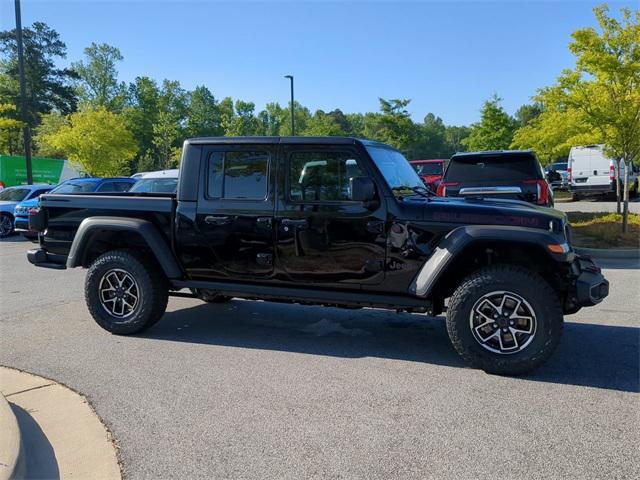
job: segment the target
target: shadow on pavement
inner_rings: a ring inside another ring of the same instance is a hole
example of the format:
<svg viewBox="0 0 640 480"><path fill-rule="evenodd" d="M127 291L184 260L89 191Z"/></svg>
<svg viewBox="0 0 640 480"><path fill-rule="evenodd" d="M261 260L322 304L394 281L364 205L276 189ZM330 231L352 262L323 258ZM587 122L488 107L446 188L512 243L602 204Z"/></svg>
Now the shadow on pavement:
<svg viewBox="0 0 640 480"><path fill-rule="evenodd" d="M28 412L15 404L10 404L15 415L22 437L22 450L21 454L25 462L25 469L24 478L31 479L59 479L60 475L55 455L54 449L37 423Z"/></svg>
<svg viewBox="0 0 640 480"><path fill-rule="evenodd" d="M206 304L165 314L161 322L145 333L145 338L235 347L283 351L348 358L376 357L464 368L464 364L450 344L443 319L409 314L396 314L380 310L342 310L337 308L286 305L264 302L234 300L226 304ZM548 363L534 373L520 378L528 380L633 392L640 392L640 356L640 328L566 322L561 344Z"/></svg>
<svg viewBox="0 0 640 480"><path fill-rule="evenodd" d="M15 234L13 234L8 237L2 238L0 238L0 243L29 243L28 239L21 235Z"/></svg>

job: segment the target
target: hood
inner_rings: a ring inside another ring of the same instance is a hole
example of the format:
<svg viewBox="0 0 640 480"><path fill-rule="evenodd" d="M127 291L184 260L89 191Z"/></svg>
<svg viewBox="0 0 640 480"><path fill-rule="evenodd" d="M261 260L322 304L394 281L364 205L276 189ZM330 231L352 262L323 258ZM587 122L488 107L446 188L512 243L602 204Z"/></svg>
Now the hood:
<svg viewBox="0 0 640 480"><path fill-rule="evenodd" d="M26 207L33 207L38 206L39 198L36 197L31 199L20 202L17 206Z"/></svg>
<svg viewBox="0 0 640 480"><path fill-rule="evenodd" d="M407 219L420 219L424 221L463 225L510 225L519 227L538 228L548 230L552 220L559 228L566 223L566 216L563 212L550 208L531 204L527 202L515 200L489 198L485 199L471 199L451 197L410 197L404 199L400 202L402 214Z"/></svg>

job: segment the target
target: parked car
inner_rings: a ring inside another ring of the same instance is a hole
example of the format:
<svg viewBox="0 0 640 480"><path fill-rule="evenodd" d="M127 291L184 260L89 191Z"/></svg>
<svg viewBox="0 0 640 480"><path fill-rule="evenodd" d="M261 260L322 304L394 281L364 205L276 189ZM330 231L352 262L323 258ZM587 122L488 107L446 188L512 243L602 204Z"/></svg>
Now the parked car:
<svg viewBox="0 0 640 480"><path fill-rule="evenodd" d="M4 238L10 236L14 231L14 214L15 208L21 201L36 198L43 193L50 191L53 187L52 185L40 184L34 185L27 185L7 187L0 191L0 238Z"/></svg>
<svg viewBox="0 0 640 480"><path fill-rule="evenodd" d="M129 193L118 196L44 194L39 209L30 222L40 233L40 245L27 253L28 261L37 266L60 269L86 266L85 297L89 311L99 326L117 335L134 334L150 327L163 317L169 295L197 297L209 302L223 302L233 297L350 308L369 307L440 315L446 309L448 332L456 350L472 365L493 373L516 374L532 370L546 361L559 342L564 316L598 303L608 295L608 284L593 261L573 252L565 213L520 202L490 199L474 200L436 197L428 193L418 175L400 152L379 142L339 137L249 137L192 139L185 141L177 194L140 196ZM315 171L311 181L304 173L312 164Z"/></svg>
<svg viewBox="0 0 640 480"><path fill-rule="evenodd" d="M559 190L564 190L568 189L568 162L557 162L546 166L544 170L548 182L554 189Z"/></svg>
<svg viewBox="0 0 640 480"><path fill-rule="evenodd" d="M571 148L568 159L569 190L574 200L578 200L584 196L591 195L601 195L610 196L616 194L616 176L618 175L623 186L624 182L625 166L622 161L619 171L614 160L605 155L603 145L590 145L588 146L576 146ZM629 188L631 196L637 196L639 191L637 168L633 166L629 176Z"/></svg>
<svg viewBox="0 0 640 480"><path fill-rule="evenodd" d="M478 198L496 197L506 199L518 200L544 206L553 206L553 193L547 182L540 163L532 151L510 150L506 151L471 152L455 154L451 159L437 191L438 196Z"/></svg>
<svg viewBox="0 0 640 480"><path fill-rule="evenodd" d="M414 168L427 187L434 192L436 192L438 186L442 179L446 168L447 160L441 159L434 159L430 160L413 160L409 162Z"/></svg>
<svg viewBox="0 0 640 480"><path fill-rule="evenodd" d="M52 194L54 192L62 194L83 194L95 192L109 193L118 192L125 192L135 184L136 180L128 177L117 177L105 178L86 177L71 179L61 183L51 190ZM32 196L31 198L21 202L15 207L14 214L15 219L14 224L15 230L24 236L32 239L37 237L37 232L29 231L29 216L30 212L38 207L38 196Z"/></svg>
<svg viewBox="0 0 640 480"><path fill-rule="evenodd" d="M135 179L138 180L129 191L133 193L175 193L177 189L178 179L178 169L171 169L152 172L148 172Z"/></svg>

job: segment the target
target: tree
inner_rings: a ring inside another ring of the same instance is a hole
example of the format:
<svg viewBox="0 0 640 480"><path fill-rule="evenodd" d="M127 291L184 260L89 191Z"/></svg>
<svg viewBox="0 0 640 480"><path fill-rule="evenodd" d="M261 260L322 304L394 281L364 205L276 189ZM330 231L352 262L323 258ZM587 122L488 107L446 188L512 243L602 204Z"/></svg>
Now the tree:
<svg viewBox="0 0 640 480"><path fill-rule="evenodd" d="M131 132L127 128L122 116L108 111L103 107L99 107L72 114L69 119L69 124L62 127L58 132L47 135L46 142L62 151L69 160L80 165L82 169L92 176L111 176L129 173L129 161L133 159L137 151L136 143Z"/></svg>
<svg viewBox="0 0 640 480"><path fill-rule="evenodd" d="M523 149L531 149L535 151L538 158L545 165L560 160L566 160L572 146L580 145L597 144L602 142L602 138L599 132L590 127L584 120L583 115L575 109L565 110L556 110L546 109L540 115L528 122L526 126L519 128L515 133L510 148Z"/></svg>
<svg viewBox="0 0 640 480"><path fill-rule="evenodd" d="M470 127L464 126L446 126L445 135L445 141L447 152L448 152L446 156L449 157L454 154L458 152L465 151L465 147L463 141L469 136L471 131Z"/></svg>
<svg viewBox="0 0 640 480"><path fill-rule="evenodd" d="M126 88L124 83L119 83L116 63L122 61L123 57L119 49L104 43L100 44L93 43L84 50L86 61L80 61L72 64L73 69L77 72L79 79L77 90L81 102L93 107L103 107L112 111L121 111L125 100Z"/></svg>
<svg viewBox="0 0 640 480"><path fill-rule="evenodd" d="M308 136L338 136L345 135L341 125L336 120L335 115L327 114L321 110L318 110L307 122L306 128L303 132L303 135Z"/></svg>
<svg viewBox="0 0 640 480"><path fill-rule="evenodd" d="M605 145L605 152L613 158L625 163L623 226L623 232L627 232L628 214L628 175L632 163L640 160L640 11L636 10L633 17L629 8L621 9L621 20L610 17L606 4L593 9L601 32L593 28L579 29L572 34L573 40L568 47L577 59L575 69L563 71L555 85L541 93L550 103L579 111L587 124L600 132Z"/></svg>
<svg viewBox="0 0 640 480"><path fill-rule="evenodd" d="M144 77L138 77L129 85L128 92L128 105L123 112L124 117L127 127L132 133L137 143L139 156L132 163L132 169L137 172L139 168L138 163L142 157L151 158L155 157L154 135L153 126L157 123L160 109L159 105L160 91L155 81L146 76Z"/></svg>
<svg viewBox="0 0 640 480"><path fill-rule="evenodd" d="M495 95L484 103L481 112L481 120L471 126L471 130L469 136L462 141L462 144L471 151L496 150L507 149L511 143L513 135L516 129L516 121L509 115L504 110L500 104L502 99Z"/></svg>
<svg viewBox="0 0 640 480"><path fill-rule="evenodd" d="M158 121L153 126L153 134L154 132L153 143L157 152L157 161L153 167L161 169L166 169L172 166L173 149L180 132L177 124L172 116L169 112L161 111L158 117Z"/></svg>
<svg viewBox="0 0 640 480"><path fill-rule="evenodd" d="M189 93L189 100L187 109L185 130L188 137L215 136L223 135L222 129L220 123L220 115L217 102L212 93L204 86L197 86L193 91Z"/></svg>
<svg viewBox="0 0 640 480"><path fill-rule="evenodd" d="M77 79L77 75L73 70L66 68L56 68L56 59L66 57L66 44L61 41L58 33L42 22L35 22L31 28L23 28L23 34L25 65L25 72L27 95L27 120L30 126L35 126L39 120L39 114L48 113L54 109L66 114L75 111L77 100L72 84L73 80ZM17 106L19 98L18 69L16 33L15 29L0 32L0 103L8 102Z"/></svg>
<svg viewBox="0 0 640 480"><path fill-rule="evenodd" d="M436 116L432 113L427 113L422 124L417 125L418 132L417 141L414 154L416 158L430 159L439 158L450 155L446 146L446 128L441 118Z"/></svg>
<svg viewBox="0 0 640 480"><path fill-rule="evenodd" d="M35 129L33 139L35 154L43 157L56 158L64 158L64 151L50 144L49 139L52 135L57 133L64 127L69 125L68 118L55 110L49 113L42 115L40 123Z"/></svg>
<svg viewBox="0 0 640 480"><path fill-rule="evenodd" d="M14 105L10 103L3 104L0 104L0 153L5 153L12 154L17 150L20 139L20 132L24 125L24 123L17 119L17 111Z"/></svg>
<svg viewBox="0 0 640 480"><path fill-rule="evenodd" d="M515 117L520 127L524 127L537 117L542 113L542 105L537 102L533 104L526 104L521 106L515 113Z"/></svg>
<svg viewBox="0 0 640 480"><path fill-rule="evenodd" d="M409 156L411 156L415 141L416 128L406 108L411 100L409 99L395 99L387 100L379 98L381 112L378 114L369 114L365 115L365 125L364 132L366 137L386 143L393 146L402 151Z"/></svg>
<svg viewBox="0 0 640 480"><path fill-rule="evenodd" d="M284 112L281 106L277 103L268 103L265 107L265 109L258 113L258 118L260 125L259 130L261 135L270 136L277 136L280 134L280 130L284 117Z"/></svg>

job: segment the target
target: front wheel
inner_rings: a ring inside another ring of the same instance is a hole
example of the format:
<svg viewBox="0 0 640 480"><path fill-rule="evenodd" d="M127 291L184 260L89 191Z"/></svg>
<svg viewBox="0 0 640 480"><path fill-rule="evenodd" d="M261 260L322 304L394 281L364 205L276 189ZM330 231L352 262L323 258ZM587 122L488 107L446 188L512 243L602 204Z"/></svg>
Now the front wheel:
<svg viewBox="0 0 640 480"><path fill-rule="evenodd" d="M549 284L534 272L515 266L493 266L479 270L463 280L450 299L446 320L448 333L454 347L467 363L488 373L504 375L519 375L533 370L545 362L557 347L563 328L563 315L558 297Z"/></svg>
<svg viewBox="0 0 640 480"><path fill-rule="evenodd" d="M4 214L0 214L0 238L4 238L9 237L13 233L14 229L13 219L10 215L2 213Z"/></svg>
<svg viewBox="0 0 640 480"><path fill-rule="evenodd" d="M106 252L99 257L90 265L85 282L85 298L89 311L98 325L113 334L126 335L141 332L159 321L166 309L168 300L168 284L163 274L151 258L136 251L123 249Z"/></svg>

